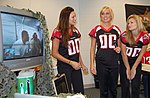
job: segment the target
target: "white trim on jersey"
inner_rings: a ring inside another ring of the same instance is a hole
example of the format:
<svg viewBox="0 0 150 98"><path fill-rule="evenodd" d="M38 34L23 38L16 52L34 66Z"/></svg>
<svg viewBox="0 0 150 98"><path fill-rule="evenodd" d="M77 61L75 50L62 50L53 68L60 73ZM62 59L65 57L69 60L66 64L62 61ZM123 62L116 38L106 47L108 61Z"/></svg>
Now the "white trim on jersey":
<svg viewBox="0 0 150 98"><path fill-rule="evenodd" d="M99 25L96 29L96 32L100 30L101 29L102 29ZM96 34L95 32L95 36L96 38Z"/></svg>
<svg viewBox="0 0 150 98"><path fill-rule="evenodd" d="M115 26L113 26L113 29L117 31L120 36L121 32L116 26Z"/></svg>

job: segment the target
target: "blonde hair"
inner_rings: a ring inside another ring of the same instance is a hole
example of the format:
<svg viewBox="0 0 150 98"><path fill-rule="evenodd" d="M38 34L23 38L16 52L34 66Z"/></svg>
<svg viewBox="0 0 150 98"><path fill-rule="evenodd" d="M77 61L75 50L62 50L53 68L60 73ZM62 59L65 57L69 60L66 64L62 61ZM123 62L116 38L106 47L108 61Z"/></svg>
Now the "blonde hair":
<svg viewBox="0 0 150 98"><path fill-rule="evenodd" d="M111 22L113 20L114 16L113 10L109 7L107 6L105 6L101 9L100 14L100 18L102 14L105 10L109 10L110 12L111 18L112 16ZM102 21L101 20L101 22L102 22Z"/></svg>
<svg viewBox="0 0 150 98"><path fill-rule="evenodd" d="M137 30L139 35L140 32L147 32L142 22L142 20L140 16L136 15L130 15L127 20L126 29L126 39L128 43L132 46L136 45L135 44L135 40L133 36L131 31L129 30L128 25L130 19L132 18L136 21L137 25L137 29L139 30Z"/></svg>

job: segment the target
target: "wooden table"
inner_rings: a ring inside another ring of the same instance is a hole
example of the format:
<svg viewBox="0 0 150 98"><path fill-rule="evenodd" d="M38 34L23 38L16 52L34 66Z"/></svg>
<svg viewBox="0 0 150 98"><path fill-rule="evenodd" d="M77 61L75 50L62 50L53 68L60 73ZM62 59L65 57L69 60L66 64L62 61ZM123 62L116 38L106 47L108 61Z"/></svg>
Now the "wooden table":
<svg viewBox="0 0 150 98"><path fill-rule="evenodd" d="M150 98L150 64L142 64L142 70L148 72L149 73L148 78L148 98Z"/></svg>

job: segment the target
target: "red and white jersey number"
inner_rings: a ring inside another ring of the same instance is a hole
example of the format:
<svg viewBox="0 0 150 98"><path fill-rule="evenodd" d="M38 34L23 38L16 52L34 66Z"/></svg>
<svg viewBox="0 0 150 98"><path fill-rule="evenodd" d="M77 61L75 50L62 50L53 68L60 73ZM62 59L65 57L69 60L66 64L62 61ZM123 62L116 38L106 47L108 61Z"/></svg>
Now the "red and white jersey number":
<svg viewBox="0 0 150 98"><path fill-rule="evenodd" d="M150 64L150 56L146 57L143 57L143 63L146 64Z"/></svg>
<svg viewBox="0 0 150 98"><path fill-rule="evenodd" d="M79 53L79 47L80 39L79 38L72 40L68 41L68 53L69 55L73 55Z"/></svg>
<svg viewBox="0 0 150 98"><path fill-rule="evenodd" d="M130 57L137 57L141 50L141 48L136 48L126 47L126 54Z"/></svg>
<svg viewBox="0 0 150 98"><path fill-rule="evenodd" d="M117 40L117 36L115 35L100 35L99 38L101 44L101 48L105 49L106 48L115 48L115 45L117 41L115 40Z"/></svg>

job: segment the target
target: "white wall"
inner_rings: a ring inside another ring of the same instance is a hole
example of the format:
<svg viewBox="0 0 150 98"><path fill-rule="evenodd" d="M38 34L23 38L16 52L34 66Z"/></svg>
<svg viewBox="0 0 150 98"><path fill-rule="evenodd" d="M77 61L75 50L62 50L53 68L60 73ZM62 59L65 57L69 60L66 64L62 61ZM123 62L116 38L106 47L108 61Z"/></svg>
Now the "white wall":
<svg viewBox="0 0 150 98"><path fill-rule="evenodd" d="M59 12L60 14L61 9L65 7L66 6L70 6L74 8L75 9L78 16L78 23L77 27L79 28L82 35L81 44L81 52L83 60L83 61L88 68L90 68L89 67L90 62L89 57L90 39L88 35L88 34L92 28L100 22L99 16L99 12L102 7L106 5L111 7L113 9L115 16L114 22L112 23L117 25L122 29L120 30L124 31L126 22L125 21L125 4L145 5L150 5L150 1L148 0L0 0L0 5L9 5L15 8L24 8L28 9L28 8L34 11L40 11L46 17L48 28L51 36L51 33L56 26L58 22ZM84 75L84 84L86 85L90 84L94 84L93 77L90 73L89 75Z"/></svg>
<svg viewBox="0 0 150 98"><path fill-rule="evenodd" d="M79 5L78 0L0 0L0 5L9 5L15 8L19 8L20 9L24 8L33 10L34 11L39 11L44 15L45 15L46 18L49 31L51 33L56 26L58 22L59 14L62 8L64 8L66 6L72 6L78 13Z"/></svg>

